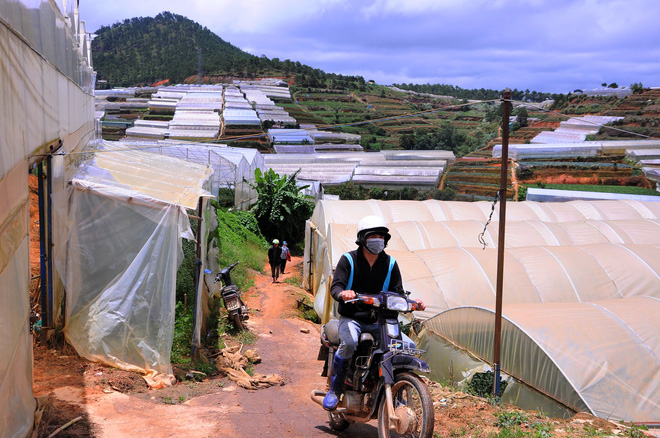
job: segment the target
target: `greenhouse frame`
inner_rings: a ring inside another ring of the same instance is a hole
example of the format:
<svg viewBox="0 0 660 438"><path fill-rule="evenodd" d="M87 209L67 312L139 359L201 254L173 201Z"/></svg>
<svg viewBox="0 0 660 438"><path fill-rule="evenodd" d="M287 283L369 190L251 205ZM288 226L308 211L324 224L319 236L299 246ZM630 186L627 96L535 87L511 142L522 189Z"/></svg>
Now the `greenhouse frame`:
<svg viewBox="0 0 660 438"><path fill-rule="evenodd" d="M508 204L504 258L502 370L512 379L574 411L586 411L604 418L640 422L660 421L660 343L656 334L660 332L660 229L660 202L618 201L577 201L553 203L520 202ZM425 320L419 341L428 351L447 351L447 346L485 364L492 361L498 233L498 217L486 227L491 214L491 202L468 203L449 201L335 201L319 200L307 227L303 284L315 294L315 309L324 321L336 316L329 292L334 268L342 254L355 248L356 224L364 216L374 214L384 218L392 235L387 250L400 264L404 287L427 304L426 310L415 315Z"/></svg>

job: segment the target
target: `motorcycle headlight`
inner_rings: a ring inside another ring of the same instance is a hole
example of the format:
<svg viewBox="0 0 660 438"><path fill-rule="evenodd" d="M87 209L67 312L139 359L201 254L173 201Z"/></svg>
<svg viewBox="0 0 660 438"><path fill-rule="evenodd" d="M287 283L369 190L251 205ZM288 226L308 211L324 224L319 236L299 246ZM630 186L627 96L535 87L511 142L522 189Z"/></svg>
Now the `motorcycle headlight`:
<svg viewBox="0 0 660 438"><path fill-rule="evenodd" d="M388 296L387 299L386 307L390 310L405 312L409 311L409 306L408 302L405 297L397 296Z"/></svg>

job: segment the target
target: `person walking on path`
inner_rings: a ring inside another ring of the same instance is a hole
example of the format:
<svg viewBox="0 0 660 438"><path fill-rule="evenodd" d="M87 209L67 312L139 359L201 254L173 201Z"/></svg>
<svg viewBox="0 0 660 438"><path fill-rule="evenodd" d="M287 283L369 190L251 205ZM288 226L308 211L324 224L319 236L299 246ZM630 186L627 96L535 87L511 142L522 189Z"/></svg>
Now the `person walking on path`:
<svg viewBox="0 0 660 438"><path fill-rule="evenodd" d="M280 270L281 262L281 255L282 249L279 245L279 240L275 238L272 242L272 246L268 250L268 261L271 267L272 277L274 283L278 282Z"/></svg>
<svg viewBox="0 0 660 438"><path fill-rule="evenodd" d="M285 274L285 267L288 261L292 260L291 259L290 251L289 249L286 241L283 241L281 251L281 263L280 270L281 274Z"/></svg>

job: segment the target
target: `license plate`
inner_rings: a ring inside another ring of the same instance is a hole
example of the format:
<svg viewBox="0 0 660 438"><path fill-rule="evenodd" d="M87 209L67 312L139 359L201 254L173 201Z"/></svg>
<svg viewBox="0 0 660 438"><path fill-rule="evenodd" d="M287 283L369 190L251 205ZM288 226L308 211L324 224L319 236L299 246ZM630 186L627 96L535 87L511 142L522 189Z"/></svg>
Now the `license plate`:
<svg viewBox="0 0 660 438"><path fill-rule="evenodd" d="M234 300L226 303L226 307L227 311L230 311L238 309L240 306L240 302L239 304L238 300Z"/></svg>

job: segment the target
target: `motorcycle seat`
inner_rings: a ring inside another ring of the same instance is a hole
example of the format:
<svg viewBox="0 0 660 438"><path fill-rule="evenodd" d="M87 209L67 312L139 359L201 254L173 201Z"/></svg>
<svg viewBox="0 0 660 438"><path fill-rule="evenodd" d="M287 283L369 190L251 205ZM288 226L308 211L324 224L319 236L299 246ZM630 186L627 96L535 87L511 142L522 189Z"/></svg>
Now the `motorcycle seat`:
<svg viewBox="0 0 660 438"><path fill-rule="evenodd" d="M338 326L339 321L336 318L323 325L322 332L328 342L333 346L338 347L340 343L340 339L339 335ZM369 333L362 333L360 336L360 343L367 341L374 342L374 337Z"/></svg>
<svg viewBox="0 0 660 438"><path fill-rule="evenodd" d="M238 293L239 290L237 285L232 285L234 284L223 287L222 292L226 294L227 293L232 293L230 292L237 293Z"/></svg>
<svg viewBox="0 0 660 438"><path fill-rule="evenodd" d="M339 321L337 319L333 319L328 322L323 326L322 331L326 339L331 345L335 346L339 346L340 340L338 329L338 325Z"/></svg>

